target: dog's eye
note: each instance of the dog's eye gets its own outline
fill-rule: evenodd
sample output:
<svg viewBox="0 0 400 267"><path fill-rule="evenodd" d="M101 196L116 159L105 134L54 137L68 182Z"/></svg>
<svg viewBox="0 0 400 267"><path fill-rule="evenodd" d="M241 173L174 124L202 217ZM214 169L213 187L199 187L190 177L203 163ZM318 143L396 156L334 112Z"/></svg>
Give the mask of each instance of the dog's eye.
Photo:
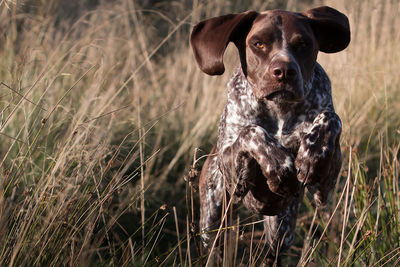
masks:
<svg viewBox="0 0 400 267"><path fill-rule="evenodd" d="M300 39L297 39L293 41L291 46L296 50L301 50L306 47L307 47L307 43L302 39L298 38Z"/></svg>
<svg viewBox="0 0 400 267"><path fill-rule="evenodd" d="M266 46L261 42L257 41L259 42L257 42L254 44L257 48L262 49Z"/></svg>
<svg viewBox="0 0 400 267"><path fill-rule="evenodd" d="M302 40L298 40L292 45L295 47L304 47L306 45L304 41Z"/></svg>

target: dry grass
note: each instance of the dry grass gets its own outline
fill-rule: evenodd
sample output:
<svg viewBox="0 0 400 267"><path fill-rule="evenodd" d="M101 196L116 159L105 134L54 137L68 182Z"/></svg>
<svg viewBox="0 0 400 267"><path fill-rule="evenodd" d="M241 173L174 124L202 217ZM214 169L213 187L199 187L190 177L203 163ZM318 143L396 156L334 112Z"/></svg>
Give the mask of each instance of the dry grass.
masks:
<svg viewBox="0 0 400 267"><path fill-rule="evenodd" d="M145 266L195 265L200 262L199 242L194 223L197 219L197 185L183 179L193 162L193 152L197 146L203 150L196 157L206 154L215 140L217 120L225 102L225 84L238 61L235 49L231 47L225 56L226 74L221 77L209 77L201 73L194 62L188 41L191 26L203 18L230 12L239 12L249 8L257 10L279 7L300 11L320 4L324 1L255 1L251 4L243 4L239 1L176 1L144 7L141 2L124 0L91 6L89 1L74 7L57 0L44 1L0 1L0 237L0 265L80 265L99 264ZM400 80L398 65L400 61L400 4L393 0L342 1L327 2L347 14L352 25L352 42L348 49L336 55L320 54L319 61L331 76L335 105L344 125L342 141L345 164L331 204L323 211L315 211L309 197L305 199L299 220L296 241L285 260L287 265L348 266L395 266L400 260L399 186ZM263 254L257 230L260 225L256 218L242 218L237 223L246 231L245 242L239 241L242 232L234 230L229 237L223 227L221 231L225 241L224 260L226 265L257 266ZM61 6L67 12L75 11L72 18L59 12ZM207 255L203 255L203 263L207 262Z"/></svg>

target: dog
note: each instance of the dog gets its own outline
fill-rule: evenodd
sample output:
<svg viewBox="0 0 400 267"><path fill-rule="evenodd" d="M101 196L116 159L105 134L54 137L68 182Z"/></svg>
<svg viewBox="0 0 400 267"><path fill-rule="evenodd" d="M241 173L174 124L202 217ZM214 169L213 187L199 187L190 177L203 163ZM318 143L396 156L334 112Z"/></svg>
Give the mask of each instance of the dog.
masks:
<svg viewBox="0 0 400 267"><path fill-rule="evenodd" d="M204 246L210 248L216 237L210 231L219 227L223 210L228 202L244 204L248 209L264 217L264 230L269 252L264 263L268 265L279 264L280 252L290 247L293 241L297 215L306 187L312 194L317 205L325 205L334 186L341 168L342 160L339 140L342 126L340 118L335 112L332 101L330 80L324 70L316 61L318 52L335 53L345 49L350 41L350 26L346 16L333 8L323 6L300 13L280 10L270 10L263 12L248 11L243 13L225 15L202 21L193 28L190 39L195 59L202 71L209 75L220 75L224 73L223 55L227 46L230 42L234 43L239 53L240 63L228 84L227 102L219 122L217 143L213 148L202 169L199 182L200 200L200 225ZM224 202L224 195L229 200Z"/></svg>

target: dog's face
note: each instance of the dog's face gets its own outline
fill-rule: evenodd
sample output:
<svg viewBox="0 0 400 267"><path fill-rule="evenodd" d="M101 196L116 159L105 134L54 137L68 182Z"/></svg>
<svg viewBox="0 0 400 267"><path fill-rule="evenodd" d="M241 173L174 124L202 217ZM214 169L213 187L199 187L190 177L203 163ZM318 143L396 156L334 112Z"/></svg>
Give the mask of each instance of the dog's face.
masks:
<svg viewBox="0 0 400 267"><path fill-rule="evenodd" d="M327 7L320 7L301 13L290 12L279 10L273 10L260 13L252 11L238 14L232 14L210 19L199 23L193 30L191 37L191 42L196 60L203 71L211 75L219 75L224 72L223 55L226 47L230 41L234 42L239 51L240 58L243 71L251 85L255 96L259 99L294 102L300 101L304 96L304 86L310 79L316 60L318 51L331 53L340 51L347 47L350 40L350 31L347 17L334 9Z"/></svg>
<svg viewBox="0 0 400 267"><path fill-rule="evenodd" d="M311 76L312 71L317 58L318 46L312 30L307 20L303 17L291 12L277 11L269 11L261 13L255 20L246 38L247 79L251 83L255 96L259 99L266 98L269 100L297 101L302 99L304 94L304 82L307 82Z"/></svg>

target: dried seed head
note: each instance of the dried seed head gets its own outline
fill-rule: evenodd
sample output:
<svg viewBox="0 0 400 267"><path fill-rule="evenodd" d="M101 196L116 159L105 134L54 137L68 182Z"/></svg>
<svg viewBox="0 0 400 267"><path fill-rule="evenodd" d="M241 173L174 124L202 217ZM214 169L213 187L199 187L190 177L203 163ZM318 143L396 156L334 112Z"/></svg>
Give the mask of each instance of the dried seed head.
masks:
<svg viewBox="0 0 400 267"><path fill-rule="evenodd" d="M196 235L195 234L197 231L197 224L195 222L191 222L190 225L190 232L192 235Z"/></svg>
<svg viewBox="0 0 400 267"><path fill-rule="evenodd" d="M364 235L364 239L365 239L371 236L372 235L372 231L371 230L367 230L365 234Z"/></svg>

